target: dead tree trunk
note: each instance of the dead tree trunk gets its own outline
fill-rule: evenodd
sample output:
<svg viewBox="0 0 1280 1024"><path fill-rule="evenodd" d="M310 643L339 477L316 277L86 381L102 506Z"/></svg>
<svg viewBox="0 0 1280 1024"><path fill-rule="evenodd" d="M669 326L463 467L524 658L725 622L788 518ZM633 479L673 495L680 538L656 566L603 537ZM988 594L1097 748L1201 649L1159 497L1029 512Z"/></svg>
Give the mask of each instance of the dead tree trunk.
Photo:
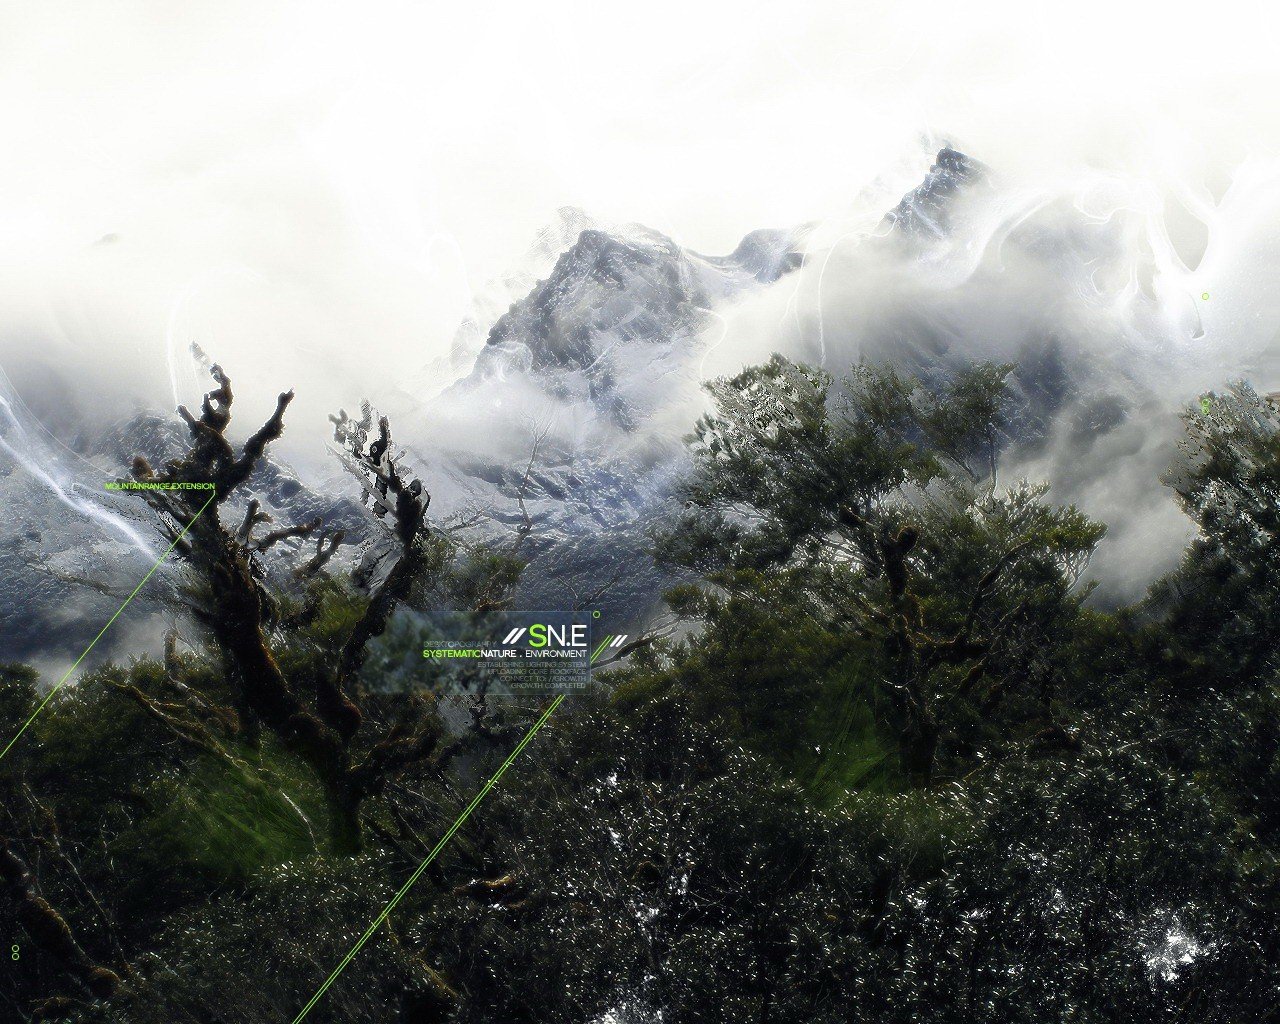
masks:
<svg viewBox="0 0 1280 1024"><path fill-rule="evenodd" d="M143 458L135 459L134 477L152 483L212 484L214 497L202 514L198 512L209 497L209 490L146 490L142 495L158 511L178 555L191 565L204 585L204 602L192 610L209 631L229 670L246 735L263 726L310 767L325 790L331 818L331 844L336 852L353 853L361 847L360 804L390 776L432 755L439 740L438 728L429 723L375 742L362 758L352 746L363 720L355 689L368 643L383 632L397 604L408 594L423 564L421 544L429 498L418 479L405 483L392 456L390 429L385 417L379 421L379 437L365 448L372 413L367 408L362 430L343 413L337 430L349 467L361 477L366 497L380 518L391 517L401 557L378 587L336 657L313 678L315 695L283 673L272 650L271 633L279 629L277 601L267 588L257 557L278 540L323 530L320 521L277 530L255 544L253 527L267 519L253 505L233 533L221 524L220 508L263 458L268 445L283 433L283 416L294 394L280 394L274 415L236 452L225 436L233 400L230 378L215 364L210 371L219 387L205 396L199 418L180 408L193 440L189 453L157 474ZM302 572L319 571L341 541L341 534L322 535L316 555Z"/></svg>

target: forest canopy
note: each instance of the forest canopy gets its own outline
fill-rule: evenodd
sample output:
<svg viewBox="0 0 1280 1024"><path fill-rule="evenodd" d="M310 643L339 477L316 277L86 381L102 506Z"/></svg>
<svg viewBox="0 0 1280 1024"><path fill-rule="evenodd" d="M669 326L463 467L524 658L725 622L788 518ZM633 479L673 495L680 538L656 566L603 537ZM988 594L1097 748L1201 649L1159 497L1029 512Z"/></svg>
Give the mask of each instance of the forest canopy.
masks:
<svg viewBox="0 0 1280 1024"><path fill-rule="evenodd" d="M651 554L685 581L665 596L679 629L649 637L560 711L309 1016L315 1022L635 1024L1266 1021L1280 1004L1280 408L1241 381L1184 412L1184 442L1164 481L1198 531L1179 566L1132 607L1092 600L1086 569L1107 528L1036 482L1003 479L1002 455L1019 437L1015 367L981 363L933 380L862 364L841 377L778 358L708 386L713 406L689 438L689 465ZM365 654L398 607L503 607L521 570L519 547L460 546L429 519L430 483L411 474L384 418L334 416L335 434L372 514L386 522L395 555L377 582L334 569L341 538L318 522L265 530L254 509L233 522L226 503L284 428L290 394L241 447L231 443L231 380L215 366L216 385L198 415L183 410L191 450L165 467L136 462L137 480L214 482L215 502L197 519L206 492L141 492L179 544L190 628L158 657L101 667L64 691L0 764L0 919L16 950L0 981L4 1020L118 1024L290 1022L539 712L533 701L482 699L468 707L377 692ZM0 732L14 734L42 699L33 668L0 668ZM291 533L316 547L287 577L263 571L263 555Z"/></svg>

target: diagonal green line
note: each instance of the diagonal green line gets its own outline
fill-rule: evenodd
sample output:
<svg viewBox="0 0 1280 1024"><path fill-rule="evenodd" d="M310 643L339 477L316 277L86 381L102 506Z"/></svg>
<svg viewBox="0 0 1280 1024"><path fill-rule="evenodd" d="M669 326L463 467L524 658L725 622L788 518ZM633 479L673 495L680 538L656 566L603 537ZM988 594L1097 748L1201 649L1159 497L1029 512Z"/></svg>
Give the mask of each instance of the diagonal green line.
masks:
<svg viewBox="0 0 1280 1024"><path fill-rule="evenodd" d="M172 542L135 588L129 596L70 668L57 685L53 687L18 731L0 753L0 761L4 758L18 740L59 691L64 687L76 669L177 545L195 522L216 496L217 491L213 491L205 503Z"/></svg>
<svg viewBox="0 0 1280 1024"><path fill-rule="evenodd" d="M291 1023L299 1024L314 1007L395 908L488 793L493 788L523 749L541 729L564 699L565 695L559 694L540 718L530 729L502 765L488 781L377 917Z"/></svg>
<svg viewBox="0 0 1280 1024"><path fill-rule="evenodd" d="M607 635L590 657L590 663L594 663L600 654L606 647L613 638L613 635Z"/></svg>

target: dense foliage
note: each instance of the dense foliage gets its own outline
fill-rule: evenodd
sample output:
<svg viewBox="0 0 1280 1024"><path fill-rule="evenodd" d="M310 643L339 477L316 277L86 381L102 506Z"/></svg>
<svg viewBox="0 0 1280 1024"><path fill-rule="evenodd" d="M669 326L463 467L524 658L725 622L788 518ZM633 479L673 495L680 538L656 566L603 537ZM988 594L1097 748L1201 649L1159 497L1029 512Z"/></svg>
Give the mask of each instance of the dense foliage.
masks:
<svg viewBox="0 0 1280 1024"><path fill-rule="evenodd" d="M568 701L307 1020L603 1024L914 1022L1253 1022L1274 1019L1280 1002L1280 654L1280 410L1241 383L1186 413L1186 442L1166 481L1199 531L1181 566L1134 608L1100 608L1082 580L1105 528L1035 484L1000 480L1001 452L1017 438L1009 367L983 365L934 383L863 365L843 380L779 359L710 386L714 409L696 425L679 510L654 538L655 556L687 574L668 602L685 627L603 675L599 689ZM21 950L0 978L2 1019L144 1024L288 1024L536 714L516 701L452 716L430 701L375 696L358 670L340 684L363 720L343 764L358 767L409 735L420 743L348 806L333 800L333 780L286 729L221 727L190 701L255 719L215 627L202 648L94 671L64 693L0 766L0 927ZM284 682L307 708L367 614L368 595L323 571L259 628ZM418 583L401 600L439 601L448 575L452 600L490 604L510 564L470 570L430 546L413 549ZM13 734L40 700L32 670L11 665L0 671L0 733Z"/></svg>

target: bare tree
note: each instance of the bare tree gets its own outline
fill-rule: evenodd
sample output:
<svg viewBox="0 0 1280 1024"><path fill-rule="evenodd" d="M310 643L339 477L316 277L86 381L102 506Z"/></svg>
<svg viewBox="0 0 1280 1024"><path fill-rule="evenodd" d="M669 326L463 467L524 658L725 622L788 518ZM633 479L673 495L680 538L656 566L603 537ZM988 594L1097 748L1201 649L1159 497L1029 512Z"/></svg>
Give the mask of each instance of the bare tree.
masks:
<svg viewBox="0 0 1280 1024"><path fill-rule="evenodd" d="M107 967L97 964L82 947L63 915L41 895L31 871L26 862L6 838L0 835L0 887L9 895L14 907L15 917L35 943L64 971L89 993L98 998L108 998L115 994L121 983L120 977Z"/></svg>
<svg viewBox="0 0 1280 1024"><path fill-rule="evenodd" d="M331 662L319 664L302 678L290 678L280 667L275 648L293 624L281 617L281 602L271 588L259 556L284 538L316 536L316 553L296 573L304 577L319 573L343 541L340 531L327 532L320 520L278 528L255 541L254 529L270 519L254 501L232 530L222 524L221 509L262 460L270 443L280 437L293 392L280 393L274 414L237 450L226 436L234 398L230 378L214 363L209 369L218 387L205 396L199 417L180 407L192 439L189 453L156 472L144 458L134 460L133 474L140 482L213 485L211 489L150 489L139 492L159 514L175 550L201 580L192 608L222 654L235 697L235 708L211 708L212 698L178 690L179 704L162 704L140 691L128 695L146 705L157 720L205 747L217 728L253 741L264 728L309 766L325 791L330 813L330 842L337 852L355 852L361 845L360 808L363 801L409 765L431 759L441 741L441 727L432 716L421 714L368 743L356 743L364 720L357 680L370 641L382 633L397 605L404 600L425 563L426 511L430 498L419 479L406 479L394 458L388 421L380 417L376 437L369 441L372 412L366 407L364 421L332 416L348 467L360 477L366 503L380 519L389 521L397 558L369 599Z"/></svg>

